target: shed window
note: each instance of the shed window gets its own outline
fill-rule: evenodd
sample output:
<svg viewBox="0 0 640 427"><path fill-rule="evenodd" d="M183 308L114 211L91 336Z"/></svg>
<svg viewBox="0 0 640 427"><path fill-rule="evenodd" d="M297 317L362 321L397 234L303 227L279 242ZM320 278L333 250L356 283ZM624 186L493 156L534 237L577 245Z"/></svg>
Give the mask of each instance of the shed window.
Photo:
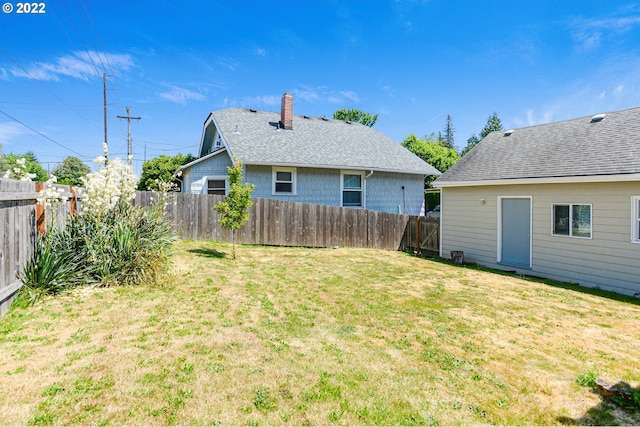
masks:
<svg viewBox="0 0 640 427"><path fill-rule="evenodd" d="M283 194L294 195L296 192L296 168L290 168L274 167L272 171L273 188L272 189L273 194Z"/></svg>
<svg viewBox="0 0 640 427"><path fill-rule="evenodd" d="M552 206L553 216L553 235L585 238L591 238L592 232L592 206L589 204L555 204Z"/></svg>

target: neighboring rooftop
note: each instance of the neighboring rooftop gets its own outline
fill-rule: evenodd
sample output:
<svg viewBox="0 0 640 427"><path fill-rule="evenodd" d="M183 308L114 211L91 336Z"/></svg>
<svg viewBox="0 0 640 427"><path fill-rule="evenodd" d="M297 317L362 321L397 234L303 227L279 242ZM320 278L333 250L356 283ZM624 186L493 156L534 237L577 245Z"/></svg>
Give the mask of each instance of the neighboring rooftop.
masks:
<svg viewBox="0 0 640 427"><path fill-rule="evenodd" d="M627 109L563 121L515 129L507 131L495 131L483 139L457 163L443 174L435 181L434 185L459 182L546 178L584 177L635 174L640 174L640 106Z"/></svg>
<svg viewBox="0 0 640 427"><path fill-rule="evenodd" d="M281 120L283 116L280 112L271 112L241 108L230 108L211 113L205 125L212 119L221 132L232 156L247 164L351 169L434 175L441 174L436 169L381 132L359 123L299 115L292 115L293 119L291 129L284 129ZM201 147L202 154L208 152L207 147Z"/></svg>

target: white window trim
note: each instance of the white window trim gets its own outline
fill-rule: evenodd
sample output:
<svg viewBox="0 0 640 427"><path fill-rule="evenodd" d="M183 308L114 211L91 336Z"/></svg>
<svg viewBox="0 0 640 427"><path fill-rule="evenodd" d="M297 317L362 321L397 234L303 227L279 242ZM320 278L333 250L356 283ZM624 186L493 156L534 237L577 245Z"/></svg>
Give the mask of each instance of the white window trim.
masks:
<svg viewBox="0 0 640 427"><path fill-rule="evenodd" d="M351 170L341 170L340 183L340 206L344 207L343 203L344 199L344 175L361 175L361 190L362 196L361 200L362 204L361 206L348 206L346 207L357 209L366 209L366 186L365 171Z"/></svg>
<svg viewBox="0 0 640 427"><path fill-rule="evenodd" d="M555 237L567 238L580 239L585 239L589 240L593 239L593 205L589 203L570 202L566 203L551 203L551 235ZM589 237L577 236L573 236L573 228L570 224L569 229L569 234L567 235L554 233L555 215L555 206L569 206L569 219L573 218L573 206L577 205L590 206L590 222Z"/></svg>
<svg viewBox="0 0 640 427"><path fill-rule="evenodd" d="M273 166L272 169L272 195L297 196L297 168L293 167L281 167ZM290 172L292 176L292 192L276 192L277 172Z"/></svg>
<svg viewBox="0 0 640 427"><path fill-rule="evenodd" d="M639 219L640 213L640 196L631 196L631 242L633 243L640 244L640 223Z"/></svg>
<svg viewBox="0 0 640 427"><path fill-rule="evenodd" d="M224 180L225 184L225 196L228 195L229 191L229 185L228 176L226 175L216 175L212 176L205 176L204 179L204 184L202 190L202 194L208 194L209 186L208 182L211 180Z"/></svg>

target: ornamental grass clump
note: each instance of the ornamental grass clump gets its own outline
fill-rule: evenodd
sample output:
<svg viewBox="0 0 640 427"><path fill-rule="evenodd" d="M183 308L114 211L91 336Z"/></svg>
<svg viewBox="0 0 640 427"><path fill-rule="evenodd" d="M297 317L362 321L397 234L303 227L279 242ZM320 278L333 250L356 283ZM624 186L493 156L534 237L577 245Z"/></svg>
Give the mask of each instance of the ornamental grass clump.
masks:
<svg viewBox="0 0 640 427"><path fill-rule="evenodd" d="M52 227L44 236L37 238L34 254L19 276L24 285L22 295L27 303L34 303L44 295L54 295L67 289L90 284L105 286L157 283L169 270L171 247L175 237L171 225L163 216L164 206L160 203L148 208L135 207L132 203L135 193L136 177L131 167L117 159L109 161L105 146L105 155L96 159L100 169L84 178L83 205L80 214L69 218L65 227L61 229ZM49 201L45 189L38 202L46 205Z"/></svg>

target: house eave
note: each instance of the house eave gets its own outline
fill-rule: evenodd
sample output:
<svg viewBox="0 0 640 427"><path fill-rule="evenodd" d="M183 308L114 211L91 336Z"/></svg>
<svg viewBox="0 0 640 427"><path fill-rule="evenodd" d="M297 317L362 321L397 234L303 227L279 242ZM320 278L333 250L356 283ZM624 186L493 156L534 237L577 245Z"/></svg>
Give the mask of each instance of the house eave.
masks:
<svg viewBox="0 0 640 427"><path fill-rule="evenodd" d="M398 169L390 169L374 167L351 165L338 165L316 164L305 164L281 162L270 162L248 161L243 161L244 165L265 166L287 167L308 168L330 169L343 170L358 170L380 172L406 174L413 175L428 176L429 174L423 171L410 171Z"/></svg>
<svg viewBox="0 0 640 427"><path fill-rule="evenodd" d="M208 159L222 153L223 151L227 151L226 147L221 147L221 148L206 155L186 164L182 165L176 169L176 172L192 167L192 166Z"/></svg>
<svg viewBox="0 0 640 427"><path fill-rule="evenodd" d="M627 174L594 175L582 176L550 177L505 179L465 181L434 181L433 186L437 188L460 187L489 186L518 185L548 184L587 183L616 182L625 182L640 181L640 173L631 173Z"/></svg>

